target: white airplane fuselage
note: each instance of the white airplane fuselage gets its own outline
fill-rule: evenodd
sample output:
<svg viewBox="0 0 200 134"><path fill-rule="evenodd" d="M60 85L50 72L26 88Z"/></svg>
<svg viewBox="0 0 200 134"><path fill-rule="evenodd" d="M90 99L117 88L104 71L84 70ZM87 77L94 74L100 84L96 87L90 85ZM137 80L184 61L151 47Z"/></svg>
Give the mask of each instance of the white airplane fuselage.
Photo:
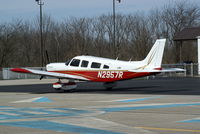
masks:
<svg viewBox="0 0 200 134"><path fill-rule="evenodd" d="M89 81L104 82L112 82L120 80L130 79L140 77L151 75L156 73L152 71L156 70L161 69L161 65L163 54L166 39L160 39L155 42L155 43L147 56L144 60L140 61L124 61L105 58L90 56L77 56L65 63L52 63L47 65L46 68L48 72L60 73L65 74L78 76L83 78Z"/></svg>
<svg viewBox="0 0 200 134"><path fill-rule="evenodd" d="M150 75L150 73L143 73L145 72L140 73L136 73L128 71L128 70L132 70L139 69L141 66L142 68L142 63L143 61L136 62L128 61L124 61L116 60L105 58L90 56L75 56L68 64L64 63L52 63L47 65L46 68L48 72L64 73L66 74L82 76L90 81L103 82L111 82L120 80L129 79L137 77L141 77L143 76ZM79 61L79 64L75 66L71 65L71 63L75 60ZM88 65L83 67L82 62L89 62L86 64Z"/></svg>

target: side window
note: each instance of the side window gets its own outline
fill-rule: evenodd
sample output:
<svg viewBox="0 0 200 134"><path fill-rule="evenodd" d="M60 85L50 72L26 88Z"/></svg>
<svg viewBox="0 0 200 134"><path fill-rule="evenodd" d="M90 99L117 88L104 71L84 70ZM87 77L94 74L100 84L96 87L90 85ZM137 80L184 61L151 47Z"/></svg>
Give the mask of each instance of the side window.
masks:
<svg viewBox="0 0 200 134"><path fill-rule="evenodd" d="M84 60L83 60L81 64L81 67L87 67L89 62Z"/></svg>
<svg viewBox="0 0 200 134"><path fill-rule="evenodd" d="M93 62L92 61L91 68L100 68L101 64L99 63Z"/></svg>
<svg viewBox="0 0 200 134"><path fill-rule="evenodd" d="M71 63L70 62L70 66L74 66L78 67L80 62L80 60L78 59L73 59Z"/></svg>
<svg viewBox="0 0 200 134"><path fill-rule="evenodd" d="M109 66L108 65L104 65L103 68L104 69L109 69Z"/></svg>

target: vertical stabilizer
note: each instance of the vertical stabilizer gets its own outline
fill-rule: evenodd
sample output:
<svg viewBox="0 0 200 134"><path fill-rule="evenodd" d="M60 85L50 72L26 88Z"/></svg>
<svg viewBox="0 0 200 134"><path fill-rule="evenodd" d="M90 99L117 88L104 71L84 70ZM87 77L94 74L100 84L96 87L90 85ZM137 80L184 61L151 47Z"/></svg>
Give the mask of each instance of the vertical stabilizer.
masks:
<svg viewBox="0 0 200 134"><path fill-rule="evenodd" d="M145 64L143 68L143 69L146 68L160 68L161 66L163 55L165 45L166 41L166 39L157 39L155 43L147 56L143 61L144 65Z"/></svg>

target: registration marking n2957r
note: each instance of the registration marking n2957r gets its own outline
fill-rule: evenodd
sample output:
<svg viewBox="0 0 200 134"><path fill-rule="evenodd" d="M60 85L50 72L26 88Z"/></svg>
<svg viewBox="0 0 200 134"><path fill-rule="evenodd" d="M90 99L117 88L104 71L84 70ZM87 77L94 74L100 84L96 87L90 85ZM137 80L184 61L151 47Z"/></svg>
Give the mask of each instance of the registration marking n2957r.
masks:
<svg viewBox="0 0 200 134"><path fill-rule="evenodd" d="M99 71L98 74L98 78L122 78L123 76L123 71Z"/></svg>

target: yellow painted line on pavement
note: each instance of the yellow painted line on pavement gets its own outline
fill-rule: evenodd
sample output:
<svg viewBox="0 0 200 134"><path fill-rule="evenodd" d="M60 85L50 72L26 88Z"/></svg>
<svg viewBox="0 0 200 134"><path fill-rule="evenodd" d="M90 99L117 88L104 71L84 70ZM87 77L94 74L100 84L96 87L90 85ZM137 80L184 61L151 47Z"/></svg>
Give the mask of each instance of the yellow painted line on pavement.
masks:
<svg viewBox="0 0 200 134"><path fill-rule="evenodd" d="M165 128L161 128L147 127L136 127L134 128L139 128L149 130L156 130L167 131L171 131L184 132L196 132L200 133L200 130L196 130L186 129L179 129Z"/></svg>

